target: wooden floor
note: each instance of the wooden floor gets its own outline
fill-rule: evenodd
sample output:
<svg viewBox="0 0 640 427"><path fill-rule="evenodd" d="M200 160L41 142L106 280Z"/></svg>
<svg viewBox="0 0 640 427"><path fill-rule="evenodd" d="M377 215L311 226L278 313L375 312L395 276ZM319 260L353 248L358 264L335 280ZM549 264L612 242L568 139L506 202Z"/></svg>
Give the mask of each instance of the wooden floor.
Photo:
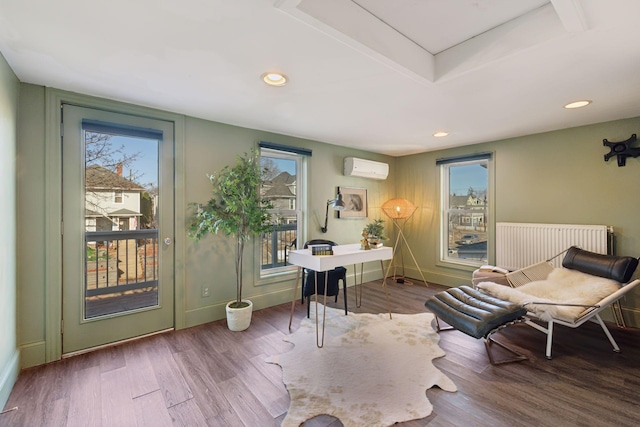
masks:
<svg viewBox="0 0 640 427"><path fill-rule="evenodd" d="M0 415L0 426L279 426L287 410L289 399L279 366L265 363L265 357L288 351L293 345L282 341L288 333L289 303L254 312L251 328L243 332L229 332L225 320L148 338L22 371L4 409L18 408ZM545 336L525 325L511 326L498 336L530 357L528 361L498 366L490 366L482 342L455 331L441 332L440 344L447 354L433 362L457 384L458 392L451 393L435 388L425 391L435 410L429 417L401 424L407 426L635 426L640 424L640 329L611 329L622 350L620 354L614 353L598 325L588 323L576 331L557 326L553 361L544 359ZM428 296L442 289L438 286L402 285L389 285L392 311L399 313L425 312L424 302ZM349 289L350 310L362 312L386 312L386 302L377 282L366 284L362 308L355 309L353 288ZM341 426L340 422L330 416L320 416L305 423L306 427ZM296 329L307 309L298 302L294 322Z"/></svg>

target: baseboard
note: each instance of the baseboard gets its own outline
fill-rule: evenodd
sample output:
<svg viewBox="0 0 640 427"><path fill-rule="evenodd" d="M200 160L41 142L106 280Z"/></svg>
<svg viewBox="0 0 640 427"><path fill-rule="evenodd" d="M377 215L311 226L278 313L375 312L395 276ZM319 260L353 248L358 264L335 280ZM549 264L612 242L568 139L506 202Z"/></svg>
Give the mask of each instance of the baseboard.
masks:
<svg viewBox="0 0 640 427"><path fill-rule="evenodd" d="M354 285L362 283L366 283L371 281L378 280L382 279L384 274L380 268L372 268L368 270L365 269L362 274L362 279L359 266L356 266L357 272L353 271L353 265L350 266L345 266L347 269L347 278L346 282L348 287L354 286Z"/></svg>
<svg viewBox="0 0 640 427"><path fill-rule="evenodd" d="M195 326L226 318L226 312L225 308L228 301L226 301L191 310L187 310L184 315L186 328ZM260 309L277 305L291 301L292 291L290 288L260 295L248 296L246 298L251 300L254 306L254 311Z"/></svg>
<svg viewBox="0 0 640 427"><path fill-rule="evenodd" d="M46 344L44 340L30 343L19 345L20 353L20 369L23 369L44 364L46 363Z"/></svg>
<svg viewBox="0 0 640 427"><path fill-rule="evenodd" d="M7 402L12 389L18 377L19 371L20 352L17 348L13 355L5 366L4 366L0 372L0 410L3 409Z"/></svg>
<svg viewBox="0 0 640 427"><path fill-rule="evenodd" d="M203 307L185 311L184 316L185 320L184 327L187 328L223 319L226 317L226 312L225 307L228 300ZM252 301L254 306L254 310L256 310L281 304L291 302L292 292L292 287L258 295L245 296ZM382 279L383 273L379 267L363 271L363 283L375 280ZM347 287L355 285L353 266L345 266L347 269ZM301 293L301 289L299 286L297 298L299 300ZM358 267L357 277L360 284L360 271Z"/></svg>
<svg viewBox="0 0 640 427"><path fill-rule="evenodd" d="M413 282L422 283L421 272L428 284L431 283L437 284L449 287L456 287L464 285L471 285L472 282L471 277L471 272L463 271L457 271L450 273L444 273L425 270L420 270L414 267L405 266L405 276L414 279ZM402 266L396 270L400 273L402 272ZM390 275L394 272L392 267Z"/></svg>

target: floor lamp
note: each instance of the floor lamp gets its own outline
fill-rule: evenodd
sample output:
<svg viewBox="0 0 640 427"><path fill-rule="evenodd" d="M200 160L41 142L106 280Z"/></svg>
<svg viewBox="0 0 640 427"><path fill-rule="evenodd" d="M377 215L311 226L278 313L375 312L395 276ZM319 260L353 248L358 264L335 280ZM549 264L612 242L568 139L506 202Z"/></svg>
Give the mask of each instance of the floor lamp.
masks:
<svg viewBox="0 0 640 427"><path fill-rule="evenodd" d="M408 219L412 216L417 208L408 200L400 198L394 198L385 202L381 207L382 211L389 217L397 228L398 234L393 249L393 259L388 268L385 277L388 277L392 265L394 265L394 272L393 276L397 283L414 284L406 280L404 265L404 259L401 247L402 241L409 252L424 283L428 285L407 242L403 232L403 227ZM397 276L395 263L393 262L398 253L399 249L402 266L402 276Z"/></svg>

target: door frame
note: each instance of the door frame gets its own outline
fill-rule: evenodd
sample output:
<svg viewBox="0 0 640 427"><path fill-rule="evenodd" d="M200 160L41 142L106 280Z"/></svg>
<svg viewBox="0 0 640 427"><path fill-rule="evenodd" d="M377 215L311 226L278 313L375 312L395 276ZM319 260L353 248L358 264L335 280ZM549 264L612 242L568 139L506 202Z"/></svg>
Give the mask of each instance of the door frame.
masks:
<svg viewBox="0 0 640 427"><path fill-rule="evenodd" d="M62 236L61 232L62 216L62 182L61 107L63 103L136 116L173 122L175 135L174 140L175 171L174 184L174 217L176 229L174 235L174 329L184 328L185 322L184 297L184 287L185 233L180 233L180 227L185 224L184 147L185 119L183 115L137 106L120 102L73 93L51 88L45 88L45 135L46 149L45 176L47 181L45 185L45 218L46 222L45 243L45 331L45 362L60 360L62 356L62 282Z"/></svg>

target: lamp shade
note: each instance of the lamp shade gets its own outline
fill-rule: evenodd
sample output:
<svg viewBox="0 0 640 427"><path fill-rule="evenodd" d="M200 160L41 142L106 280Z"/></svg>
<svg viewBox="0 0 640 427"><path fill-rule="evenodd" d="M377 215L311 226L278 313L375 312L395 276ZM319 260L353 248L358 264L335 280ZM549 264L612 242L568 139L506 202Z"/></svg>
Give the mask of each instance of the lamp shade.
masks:
<svg viewBox="0 0 640 427"><path fill-rule="evenodd" d="M346 209L346 205L340 192L338 192L337 195L336 199L332 201L328 201L330 205L331 203L334 210L344 210Z"/></svg>
<svg viewBox="0 0 640 427"><path fill-rule="evenodd" d="M394 219L405 219L411 217L417 208L417 207L407 200L402 198L394 198L385 202L381 207L383 211L389 218Z"/></svg>
<svg viewBox="0 0 640 427"><path fill-rule="evenodd" d="M324 227L321 227L321 232L325 233L327 232L329 205L335 210L341 211L346 209L346 205L343 199L342 195L339 190L335 199L327 200L326 208L325 217Z"/></svg>

